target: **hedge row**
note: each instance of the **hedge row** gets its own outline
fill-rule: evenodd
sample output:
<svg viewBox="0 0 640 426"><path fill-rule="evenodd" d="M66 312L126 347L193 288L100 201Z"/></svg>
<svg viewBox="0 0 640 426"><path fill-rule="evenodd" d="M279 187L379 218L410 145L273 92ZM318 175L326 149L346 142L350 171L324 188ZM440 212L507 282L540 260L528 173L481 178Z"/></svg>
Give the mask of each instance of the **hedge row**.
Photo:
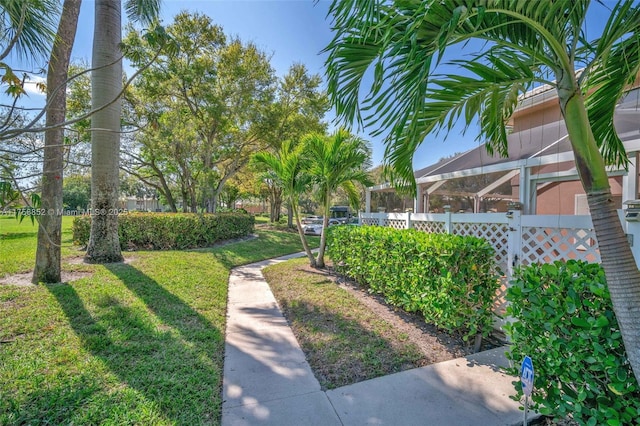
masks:
<svg viewBox="0 0 640 426"><path fill-rule="evenodd" d="M509 305L506 313L515 320L505 328L513 344L508 356L514 363L512 374L519 375L519 365L526 354L533 359L535 375L534 389L532 397L533 409L543 414L564 418L570 415L579 425L640 425L640 391L628 361L602 268L598 264L572 261L530 266L517 270L507 294ZM518 400L522 395L519 381L516 388Z"/></svg>
<svg viewBox="0 0 640 426"><path fill-rule="evenodd" d="M330 228L327 252L338 271L367 286L373 292L384 295L388 302L410 312L421 312L427 321L451 332L460 332L465 340L478 335L487 336L493 328L492 306L499 284L493 249L486 241L478 238L441 234L429 234L413 230L397 230L390 228L372 227L340 226Z"/></svg>
<svg viewBox="0 0 640 426"><path fill-rule="evenodd" d="M160 250L193 248L210 246L218 241L242 237L251 234L254 229L254 217L248 214L236 213L206 214L172 213L130 213L118 216L119 233L121 248L130 250L143 249ZM73 226L73 239L75 244L88 245L91 222L91 216L79 216L74 219Z"/></svg>

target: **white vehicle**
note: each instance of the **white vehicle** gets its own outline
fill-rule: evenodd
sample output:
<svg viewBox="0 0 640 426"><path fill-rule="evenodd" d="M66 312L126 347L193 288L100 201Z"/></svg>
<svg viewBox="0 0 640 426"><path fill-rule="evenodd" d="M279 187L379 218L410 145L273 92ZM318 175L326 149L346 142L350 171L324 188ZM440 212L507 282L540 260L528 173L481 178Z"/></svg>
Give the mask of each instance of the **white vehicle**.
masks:
<svg viewBox="0 0 640 426"><path fill-rule="evenodd" d="M303 218L301 222L304 225L317 223L318 220L322 221L323 217L321 216L315 216L311 215L313 216L308 216Z"/></svg>
<svg viewBox="0 0 640 426"><path fill-rule="evenodd" d="M320 236L322 232L323 226L323 221L320 217L320 219L308 220L306 224L304 225L303 226L303 231L305 235L313 235Z"/></svg>

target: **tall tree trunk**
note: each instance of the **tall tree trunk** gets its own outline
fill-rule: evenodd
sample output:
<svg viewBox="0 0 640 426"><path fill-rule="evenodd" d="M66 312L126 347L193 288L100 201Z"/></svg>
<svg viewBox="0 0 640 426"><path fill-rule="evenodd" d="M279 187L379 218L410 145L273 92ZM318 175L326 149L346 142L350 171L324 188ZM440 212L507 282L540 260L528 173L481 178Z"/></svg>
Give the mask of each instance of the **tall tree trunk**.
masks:
<svg viewBox="0 0 640 426"><path fill-rule="evenodd" d="M161 190L159 187L159 190L161 193L165 198L169 206L171 212L177 213L177 209L174 197L164 178L164 176L159 177L161 184Z"/></svg>
<svg viewBox="0 0 640 426"><path fill-rule="evenodd" d="M183 213L187 213L189 208L188 195L186 190L184 186L184 184L183 183L181 188L182 204L182 211Z"/></svg>
<svg viewBox="0 0 640 426"><path fill-rule="evenodd" d="M275 223L276 222L275 217L275 199L273 193L271 193L269 199L270 197L269 204L269 219L271 223Z"/></svg>
<svg viewBox="0 0 640 426"><path fill-rule="evenodd" d="M565 85L566 89L559 91L561 109L567 126L569 136L575 156L576 167L587 196L590 212L600 251L601 259L612 301L615 314L618 321L629 361L637 381L640 382L640 274L614 205L603 159L598 149L588 118L583 99L578 90L571 90L571 86Z"/></svg>
<svg viewBox="0 0 640 426"><path fill-rule="evenodd" d="M122 65L120 49L121 37L121 0L96 0L93 49L92 58L92 109L108 106L92 115L91 123L92 145L92 175L91 179L92 195L92 220L90 238L85 260L90 263L100 263L119 262L123 260L118 234L118 215L119 159L121 102L118 98L122 88Z"/></svg>
<svg viewBox="0 0 640 426"><path fill-rule="evenodd" d="M293 228L293 219L294 213L291 202L289 202L287 206L287 224L288 228Z"/></svg>
<svg viewBox="0 0 640 426"><path fill-rule="evenodd" d="M278 222L280 218L280 213L282 201L282 192L280 188L274 186L270 189L269 193L270 213L270 221L274 223Z"/></svg>
<svg viewBox="0 0 640 426"><path fill-rule="evenodd" d="M324 256L326 245L326 234L328 230L329 223L330 207L330 192L331 191L327 190L325 197L323 208L324 212L323 217L323 228L321 233L320 244L316 260L316 266L319 268L325 268Z"/></svg>
<svg viewBox="0 0 640 426"><path fill-rule="evenodd" d="M313 255L312 251L311 251L305 236L299 216L297 207L295 203L290 203L293 214L295 218L297 229L305 252L310 262L310 267L316 267L316 262Z"/></svg>
<svg viewBox="0 0 640 426"><path fill-rule="evenodd" d="M35 285L39 282L53 283L61 281L61 226L63 203L63 193L64 131L63 126L45 131L42 186L41 207L47 214L39 217L39 224L37 240L36 261L32 281ZM56 37L50 57L47 74L48 107L46 113L46 127L60 125L65 121L66 109L66 82L71 52L74 43L80 7L82 0L65 0Z"/></svg>
<svg viewBox="0 0 640 426"><path fill-rule="evenodd" d="M197 213L198 209L197 201L197 197L195 189L195 184L193 184L187 189L189 189L189 193L191 209L191 213Z"/></svg>

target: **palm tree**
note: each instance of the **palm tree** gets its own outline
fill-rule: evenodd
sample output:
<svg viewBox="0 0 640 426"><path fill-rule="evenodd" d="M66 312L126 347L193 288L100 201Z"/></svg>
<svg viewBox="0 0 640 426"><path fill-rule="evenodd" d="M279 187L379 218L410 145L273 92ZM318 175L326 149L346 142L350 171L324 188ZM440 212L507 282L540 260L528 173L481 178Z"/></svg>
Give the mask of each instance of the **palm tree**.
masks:
<svg viewBox="0 0 640 426"><path fill-rule="evenodd" d="M65 121L66 109L66 83L71 53L75 38L81 0L65 0L56 37L50 57L47 74L47 95L46 128L44 142L43 171L41 203L41 208L45 211L54 213L41 216L39 220L35 266L32 281L36 283L41 282L53 283L61 281L61 236L63 197L64 129L61 125Z"/></svg>
<svg viewBox="0 0 640 426"><path fill-rule="evenodd" d="M315 267L316 263L304 234L300 220L298 206L299 196L308 189L310 181L309 175L304 172L307 167L306 161L303 155L303 149L302 145L295 146L291 140L284 141L280 148L276 153L266 152L259 152L254 155L254 160L267 166L273 177L274 184L280 187L285 198L291 207L292 211L303 246L312 267Z"/></svg>
<svg viewBox="0 0 640 426"><path fill-rule="evenodd" d="M12 56L23 58L31 64L38 64L41 59L47 60L54 40L59 7L58 0L35 0L31 1L13 0L0 1L0 69L2 69L2 77L0 81L0 86L5 94L14 99L13 104L4 108L2 121L0 125L0 134L10 129L15 136L20 135L22 129L21 108L16 107L15 100L26 93L23 78L17 74L5 60ZM13 128L19 123L18 129Z"/></svg>
<svg viewBox="0 0 640 426"><path fill-rule="evenodd" d="M640 7L632 0L593 3L607 8L608 19L600 35L585 32L585 21L592 2L540 0L534 2L501 0L488 1L432 0L389 3L375 0L333 1L331 8L336 36L328 47L329 92L339 116L349 122L376 123L377 131L386 134L386 161L394 166L398 180L413 183L412 158L416 148L431 131L450 128L457 119L463 118L468 126L475 117L479 117L481 135L489 140L487 147L505 155L507 140L506 123L516 107L519 96L535 85L548 84L556 90L582 184L586 193L615 312L619 322L628 357L636 378L640 382L640 275L614 207L605 165L626 165L627 156L612 123L616 104L640 71ZM473 39L484 42L485 51L474 57L453 62L461 69L461 75L437 75L438 66L448 47L460 48ZM374 70L373 82L361 106L359 97L364 74L371 66ZM360 111L369 111L369 116L363 118Z"/></svg>
<svg viewBox="0 0 640 426"><path fill-rule="evenodd" d="M309 172L318 188L318 194L323 210L323 225L319 250L316 261L316 267L324 268L324 254L326 246L326 237L329 221L331 198L339 188L343 189L347 195L352 206L357 206L360 199L355 183L360 183L366 186L371 185L366 168L369 164L370 152L365 141L352 135L345 130L341 129L328 137L322 134L316 133L309 134L303 138L304 144L309 153L310 159L310 167Z"/></svg>
<svg viewBox="0 0 640 426"><path fill-rule="evenodd" d="M34 59L39 57L46 58L49 53L55 34L56 19L59 5L57 0L36 0L32 1L16 0L5 0L0 5L0 12L2 32L1 40L0 61L2 61L11 54ZM5 71L10 71L6 63L1 62ZM2 82L10 84L8 80ZM10 74L4 74L6 78Z"/></svg>
<svg viewBox="0 0 640 426"><path fill-rule="evenodd" d="M92 137L91 143L92 149L92 220L90 237L85 258L88 263L99 263L118 262L123 260L119 244L117 214L118 208L119 162L121 105L118 99L122 88L122 55L120 51L121 35L121 0L96 0L93 49L92 54L92 110L96 110L91 119ZM138 20L145 24L150 24L159 14L159 0L127 0L125 7L130 20Z"/></svg>

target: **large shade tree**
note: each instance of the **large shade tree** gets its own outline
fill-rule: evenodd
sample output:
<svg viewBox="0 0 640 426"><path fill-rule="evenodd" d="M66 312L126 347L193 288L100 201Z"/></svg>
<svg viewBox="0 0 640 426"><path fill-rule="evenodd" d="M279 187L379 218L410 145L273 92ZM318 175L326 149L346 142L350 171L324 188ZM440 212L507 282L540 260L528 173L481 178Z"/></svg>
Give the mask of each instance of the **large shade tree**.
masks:
<svg viewBox="0 0 640 426"><path fill-rule="evenodd" d="M272 152L277 152L280 148L283 141L289 140L295 143L300 141L303 135L312 132L325 132L326 128L323 118L329 107L327 96L322 87L322 80L320 75L310 75L306 67L302 64L293 64L286 75L278 80L273 102L268 106L267 110L258 126L260 135L265 141ZM263 179L268 188L270 211L270 222L277 222L280 218L282 197L280 186L271 184L271 179ZM288 209L290 214L288 216L290 227L292 218L292 209Z"/></svg>
<svg viewBox="0 0 640 426"><path fill-rule="evenodd" d="M537 84L546 84L555 89L575 157L576 167L586 193L615 312L619 322L628 357L636 378L640 380L640 275L615 209L606 172L606 165L625 165L627 161L625 150L614 128L614 111L617 102L637 77L640 66L640 6L631 0L612 2L564 1L515 1L501 0L473 1L431 0L427 1L335 0L331 7L335 37L328 47L329 91L339 115L349 122L375 123L379 132L386 134L386 161L393 165L400 181L412 183L412 158L417 146L434 130L450 128L459 118L469 124L478 116L482 136L488 140L487 148L506 155L507 135L505 125L517 105L519 96ZM458 49L474 38L486 43L480 55L455 61L461 73L437 74L443 57L450 49ZM601 7L600 16L607 20L600 35L585 29L587 13L591 7ZM367 71L373 68L373 84L369 87L361 87Z"/></svg>
<svg viewBox="0 0 640 426"><path fill-rule="evenodd" d="M140 74L135 83L135 90L128 94L142 127L136 139L139 149L131 153L128 170L144 178L169 198L169 188L162 184L162 180L169 181L173 175L179 184L184 206L194 212L200 207L211 212L215 211L217 200L227 181L237 174L248 162L252 155L265 145L257 128L272 101L274 74L268 56L255 45L225 35L222 28L214 24L209 16L181 12L166 30L180 46L179 50L162 52L155 63ZM129 56L135 64L147 61L155 54L155 49L142 34L131 30L125 40L132 48Z"/></svg>

